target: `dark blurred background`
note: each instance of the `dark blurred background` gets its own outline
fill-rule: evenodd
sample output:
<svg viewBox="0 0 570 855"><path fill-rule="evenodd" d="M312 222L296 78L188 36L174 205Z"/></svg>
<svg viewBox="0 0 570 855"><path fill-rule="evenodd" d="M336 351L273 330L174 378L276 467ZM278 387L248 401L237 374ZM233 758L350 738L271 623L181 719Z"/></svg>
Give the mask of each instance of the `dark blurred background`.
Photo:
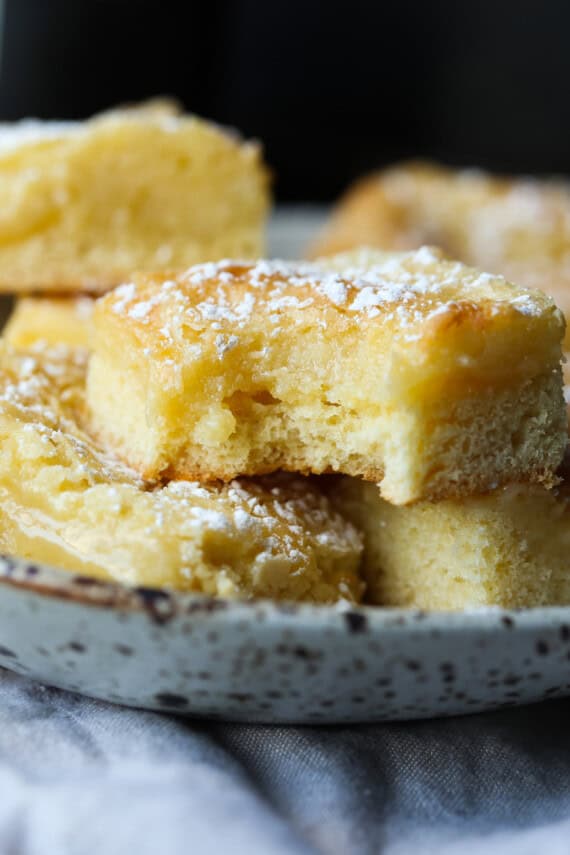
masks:
<svg viewBox="0 0 570 855"><path fill-rule="evenodd" d="M276 189L280 200L316 201L333 199L359 173L397 159L421 154L459 165L477 165L507 172L570 173L570 2L566 0L470 0L401 0L397 3L294 0L209 0L182 3L112 0L4 0L0 85L0 119L10 120L32 115L44 118L82 118L114 104L160 94L175 94L189 110L236 127L265 141L266 156L277 177Z"/></svg>

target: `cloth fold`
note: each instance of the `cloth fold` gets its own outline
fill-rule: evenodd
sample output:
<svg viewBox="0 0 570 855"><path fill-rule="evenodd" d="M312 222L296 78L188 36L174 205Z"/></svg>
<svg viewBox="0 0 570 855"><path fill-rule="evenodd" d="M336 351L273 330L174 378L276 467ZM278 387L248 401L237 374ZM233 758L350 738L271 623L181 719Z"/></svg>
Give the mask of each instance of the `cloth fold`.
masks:
<svg viewBox="0 0 570 855"><path fill-rule="evenodd" d="M552 855L570 852L570 700L553 701L535 706L451 719L358 726L290 727L211 723L125 709L46 687L0 670L0 852L30 855L97 855L211 853L286 855L371 855L382 854L505 855L545 851Z"/></svg>

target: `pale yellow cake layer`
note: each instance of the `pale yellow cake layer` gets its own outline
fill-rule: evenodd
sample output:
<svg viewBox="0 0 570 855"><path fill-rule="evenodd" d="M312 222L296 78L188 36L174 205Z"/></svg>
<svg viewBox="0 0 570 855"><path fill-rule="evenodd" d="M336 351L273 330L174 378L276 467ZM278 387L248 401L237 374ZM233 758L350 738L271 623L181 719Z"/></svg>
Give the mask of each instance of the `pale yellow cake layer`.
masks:
<svg viewBox="0 0 570 855"><path fill-rule="evenodd" d="M365 537L364 574L367 584L367 599L373 604L434 610L457 610L481 606L517 608L551 605L570 605L570 492L566 482L551 492L538 485L512 485L482 496L433 503L422 502L410 507L398 508L382 500L376 486L354 479L345 479L332 491L338 508L363 531Z"/></svg>
<svg viewBox="0 0 570 855"><path fill-rule="evenodd" d="M18 349L25 349L38 345L53 346L64 345L75 348L87 348L90 340L94 301L92 297L80 295L65 297L23 297L18 299L2 333L3 340Z"/></svg>
<svg viewBox="0 0 570 855"><path fill-rule="evenodd" d="M559 180L497 177L480 170L453 170L433 164L411 162L366 177L355 184L340 201L322 234L311 250L312 255L331 254L365 245L391 250L412 249L426 243L436 244L464 262L489 271L505 275L508 279L526 287L539 288L550 294L566 315L570 315L570 183ZM570 350L570 333L566 344Z"/></svg>
<svg viewBox="0 0 570 855"><path fill-rule="evenodd" d="M355 266L352 257L336 259L337 272L303 264L226 262L197 266L178 276L139 276L97 302L94 314L93 354L88 373L88 399L93 430L128 463L149 478L231 479L239 474L260 474L282 469L306 473L341 472L380 482L384 497L397 504L432 497L476 492L517 479L549 479L563 456L566 439L566 419L560 365L564 318L550 299L444 258L440 252L426 248L410 254L377 254Z"/></svg>
<svg viewBox="0 0 570 855"><path fill-rule="evenodd" d="M199 262L233 256L256 258L263 253L265 220L269 205L268 178L258 144L242 142L235 134L194 116L176 115L168 105L151 103L148 107L112 111L85 122L67 123L29 121L0 126L0 291L104 291L119 283L134 270L177 269Z"/></svg>
<svg viewBox="0 0 570 855"><path fill-rule="evenodd" d="M3 340L17 349L27 349L38 346L67 346L88 349L91 337L92 321L95 298L83 295L63 297L46 296L22 297L16 300L14 307L2 332ZM338 257L354 263L358 262L363 256L372 257L376 254L374 250L359 250ZM567 403L570 398L570 367L567 361L563 366L563 374ZM320 263L327 265L331 264L330 259L320 259ZM334 259L332 265L338 267L338 260Z"/></svg>
<svg viewBox="0 0 570 855"><path fill-rule="evenodd" d="M314 602L358 601L363 587L357 573L362 547L359 533L337 513L318 487L297 476L276 476L256 481L241 479L225 485L203 485L181 481L153 488L101 449L83 429L85 368L83 355L70 349L40 350L27 354L0 346L0 550L79 573L139 585L157 586L231 597L266 597Z"/></svg>

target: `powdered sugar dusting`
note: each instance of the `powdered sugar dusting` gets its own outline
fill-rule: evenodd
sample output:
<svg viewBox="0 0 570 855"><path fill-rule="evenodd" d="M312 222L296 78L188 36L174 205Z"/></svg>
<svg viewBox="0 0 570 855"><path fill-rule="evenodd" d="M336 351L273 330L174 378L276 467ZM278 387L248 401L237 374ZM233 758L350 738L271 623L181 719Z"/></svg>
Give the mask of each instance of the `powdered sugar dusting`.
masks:
<svg viewBox="0 0 570 855"><path fill-rule="evenodd" d="M478 272L448 259L437 249L423 247L407 254L361 251L311 263L262 260L256 263L225 259L194 266L176 280L163 281L145 276L122 286L107 298L114 312L142 324L148 324L156 315L163 338L171 343L182 337L189 325L196 330L213 330L215 346L220 359L234 346L227 337L238 333L256 315L264 317L272 330L279 330L285 324L301 324L303 310L312 310L311 322L325 329L332 310L340 312L348 319L357 315L376 323L394 323L415 341L421 333L417 328L426 318L454 308L461 299L474 303L486 302L490 315L505 303L521 314L536 315L544 311L544 296L510 286L503 277ZM411 325L417 329L405 332Z"/></svg>
<svg viewBox="0 0 570 855"><path fill-rule="evenodd" d="M47 122L36 119L26 119L10 124L0 124L0 156L24 145L58 139L68 136L78 130L81 126L80 122L66 121L53 121Z"/></svg>
<svg viewBox="0 0 570 855"><path fill-rule="evenodd" d="M126 283L119 286L115 289L114 296L113 310L116 314L120 314L125 311L126 307L132 302L136 295L136 287L134 283Z"/></svg>
<svg viewBox="0 0 570 855"><path fill-rule="evenodd" d="M329 277L317 286L321 294L325 295L334 305L344 305L347 300L347 285L338 277Z"/></svg>

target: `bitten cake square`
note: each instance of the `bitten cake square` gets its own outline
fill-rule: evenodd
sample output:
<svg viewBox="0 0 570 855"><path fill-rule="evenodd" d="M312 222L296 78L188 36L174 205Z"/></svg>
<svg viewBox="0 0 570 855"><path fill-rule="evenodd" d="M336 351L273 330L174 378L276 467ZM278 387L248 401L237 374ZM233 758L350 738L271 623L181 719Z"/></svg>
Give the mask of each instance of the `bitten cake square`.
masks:
<svg viewBox="0 0 570 855"><path fill-rule="evenodd" d="M383 500L376 486L356 479L341 479L331 492L337 507L364 532L365 544L363 575L367 581L367 601L378 605L436 610L460 610L472 607L497 606L508 608L526 608L548 605L570 605L570 483L566 476L556 488L548 490L539 485L519 484L501 488L484 495L432 502L424 501L407 508L396 507Z"/></svg>
<svg viewBox="0 0 570 855"><path fill-rule="evenodd" d="M306 473L340 472L380 483L383 496L395 504L474 492L517 480L551 480L566 445L566 418L560 366L564 322L560 312L546 295L515 287L502 278L481 273L444 257L439 251L425 248L408 254L379 254L354 266L352 257L336 259L337 271L306 264L224 262L193 267L181 275L139 275L96 303L93 322L93 353L88 372L88 401L93 431L146 478L232 479L239 474L256 475L281 469Z"/></svg>
<svg viewBox="0 0 570 855"><path fill-rule="evenodd" d="M103 292L123 281L134 270L183 269L190 264L233 256L256 258L263 253L265 222L269 204L269 181L259 144L241 141L237 134L194 116L177 114L168 105L154 104L144 108L111 111L84 122L42 122L30 120L0 126L0 291Z"/></svg>
<svg viewBox="0 0 570 855"><path fill-rule="evenodd" d="M258 480L239 479L228 484L203 485L179 480L162 487L146 483L94 441L85 428L85 358L83 352L63 347L24 353L2 344L0 356L0 550L85 575L115 580L129 584L171 588L229 597L266 597L313 602L358 601L364 589L358 573L362 547L360 533L335 510L318 485L298 476L280 475Z"/></svg>

